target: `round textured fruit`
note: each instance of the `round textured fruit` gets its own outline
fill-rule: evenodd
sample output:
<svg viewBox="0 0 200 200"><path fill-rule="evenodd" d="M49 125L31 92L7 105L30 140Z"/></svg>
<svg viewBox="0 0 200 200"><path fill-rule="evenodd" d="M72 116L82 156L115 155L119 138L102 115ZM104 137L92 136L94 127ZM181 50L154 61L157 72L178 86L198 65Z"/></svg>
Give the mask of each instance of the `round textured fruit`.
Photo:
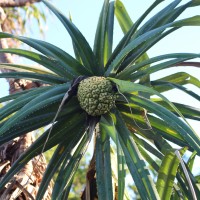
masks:
<svg viewBox="0 0 200 200"><path fill-rule="evenodd" d="M115 95L111 81L108 80L104 77L100 77L94 76L88 78L81 81L78 87L78 89L77 96L80 103L81 108L85 110L89 115L94 116L98 116L107 113L115 104L116 95Z"/></svg>

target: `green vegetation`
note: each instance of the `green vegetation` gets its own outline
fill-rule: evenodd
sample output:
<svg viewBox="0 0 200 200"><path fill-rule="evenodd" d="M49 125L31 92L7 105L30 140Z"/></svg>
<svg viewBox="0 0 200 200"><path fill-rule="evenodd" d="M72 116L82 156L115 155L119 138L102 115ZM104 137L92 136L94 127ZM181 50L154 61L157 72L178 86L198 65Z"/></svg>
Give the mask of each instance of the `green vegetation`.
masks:
<svg viewBox="0 0 200 200"><path fill-rule="evenodd" d="M128 170L133 180L140 198L144 200L171 199L196 199L200 196L199 183L199 177L192 173L193 163L196 157L200 155L200 139L198 135L188 123L186 119L200 120L200 110L190 105L170 101L162 94L175 88L200 101L200 96L196 93L187 89L187 83L200 87L200 81L188 73L178 72L162 78L152 80L150 75L165 69L185 65L199 67L199 62L185 62L200 57L198 53L172 53L149 58L147 51L166 36L185 26L200 26L200 16L192 16L188 18L178 18L184 11L200 4L199 0L193 0L181 5L181 0L174 0L151 17L149 15L163 0L156 0L141 16L135 23L132 22L122 2L118 0L114 1L105 0L99 17L93 50L89 45L85 38L74 24L47 1L43 0L44 4L57 16L68 32L73 42L75 58L58 47L43 41L1 32L0 38L14 38L28 45L37 51L33 51L18 49L2 49L0 52L16 54L29 59L43 66L41 69L19 64L0 64L0 67L14 69L19 71L0 74L1 78L11 77L35 80L49 85L0 99L0 102L13 100L0 109L0 121L6 119L0 123L0 145L30 131L47 126L41 135L15 163L0 183L0 188L4 187L15 174L32 158L56 146L54 153L50 160L38 192L36 200L41 200L51 180L57 174L53 188L52 199L60 200L68 199L71 186L74 191L77 183L74 178L81 160L84 156L92 137L94 137L95 145L93 156L86 173L85 188L81 191L83 199L94 199L98 196L98 200L113 199L123 200L130 199L126 185L126 171ZM119 42L115 49L113 49L113 32L115 16L124 33L124 37ZM182 157L187 150L193 154L187 163L182 161ZM157 178L155 183L147 167L151 166ZM94 77L102 81L94 91ZM156 163L151 155L160 161ZM87 80L92 80L88 87ZM179 146L174 149L173 143ZM104 101L106 106L101 107ZM102 85L102 90L98 89Z"/></svg>

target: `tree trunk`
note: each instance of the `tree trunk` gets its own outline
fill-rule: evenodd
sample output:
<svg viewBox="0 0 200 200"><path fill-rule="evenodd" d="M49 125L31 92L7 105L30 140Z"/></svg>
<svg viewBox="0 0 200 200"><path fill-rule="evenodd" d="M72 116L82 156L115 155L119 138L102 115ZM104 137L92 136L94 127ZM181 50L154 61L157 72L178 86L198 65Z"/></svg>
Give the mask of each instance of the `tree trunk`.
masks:
<svg viewBox="0 0 200 200"><path fill-rule="evenodd" d="M0 7L19 7L29 5L36 2L38 2L41 0L0 0Z"/></svg>
<svg viewBox="0 0 200 200"><path fill-rule="evenodd" d="M24 168L17 174L13 178L5 187L5 188L0 191L0 200L10 200L14 199L25 200L34 200L36 196L43 175L46 168L46 161L43 155L40 155L32 160L24 166ZM27 148L31 145L33 141L33 137L32 133L28 133L11 141L10 141L5 144L0 146L0 180L1 180L21 154L26 151ZM39 83L21 79L8 79L9 87L9 93L12 94L24 90L36 87L43 86ZM11 54L0 54L0 63L11 63L13 62ZM50 185L43 199L48 200L46 199L51 199L51 188ZM7 44L6 39L0 39L0 48L7 48ZM0 22L2 23L6 17L2 9L0 9ZM3 2L9 2L0 0L0 6L3 5ZM16 2L14 3L19 3L20 1L14 1L10 1L11 3ZM10 70L1 70L4 72L8 72ZM21 2L27 2L27 1L21 1Z"/></svg>

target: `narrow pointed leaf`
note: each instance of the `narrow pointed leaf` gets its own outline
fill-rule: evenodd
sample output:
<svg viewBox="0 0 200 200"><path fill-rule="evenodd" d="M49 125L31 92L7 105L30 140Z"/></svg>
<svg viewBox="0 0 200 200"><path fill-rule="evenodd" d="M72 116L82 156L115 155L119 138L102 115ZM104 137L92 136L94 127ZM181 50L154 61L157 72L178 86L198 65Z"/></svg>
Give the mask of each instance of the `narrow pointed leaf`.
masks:
<svg viewBox="0 0 200 200"><path fill-rule="evenodd" d="M0 129L0 131L1 135L2 135L17 123L24 119L34 112L42 108L44 108L51 105L53 103L61 101L64 95L63 91L64 92L67 91L67 90L69 86L66 84L65 84L57 87L53 88L42 94L37 97L24 106L16 116L16 114L5 123Z"/></svg>
<svg viewBox="0 0 200 200"><path fill-rule="evenodd" d="M127 99L129 100L129 101L138 105L154 113L160 117L171 127L180 134L189 145L190 146L199 153L197 154L200 155L200 147L199 149L200 144L200 140L197 134L181 120L171 112L163 107L155 103L144 98L135 96L136 95L131 95L131 97Z"/></svg>
<svg viewBox="0 0 200 200"><path fill-rule="evenodd" d="M125 179L126 175L125 166L126 166L125 157L123 153L123 151L120 144L118 136L118 134L116 131L117 137L117 145L116 143L117 149L117 155L118 171L118 198L119 200L123 200L124 199L125 185Z"/></svg>
<svg viewBox="0 0 200 200"><path fill-rule="evenodd" d="M1 63L0 66L0 68L13 70L23 72L28 72L26 71L33 72L43 74L56 74L51 71L43 67L44 68L37 66L25 65L11 64L5 63Z"/></svg>
<svg viewBox="0 0 200 200"><path fill-rule="evenodd" d="M0 38L13 38L21 41L27 44L48 57L52 62L53 65L58 67L55 70L59 70L61 74L62 74L69 78L72 76L71 72L72 68L78 72L87 75L92 73L71 56L64 51L57 47L49 43L43 41L30 38L28 38L20 36L15 36L11 34L1 32L0 34Z"/></svg>
<svg viewBox="0 0 200 200"><path fill-rule="evenodd" d="M85 152L91 137L90 135L87 135L87 133L85 133L82 138L79 139L80 142L77 147L75 145L75 147L71 149L71 154L69 151L61 167L58 176L56 180L54 190L53 188L52 198L55 199L61 200L64 199L68 199L68 193L71 185L71 181L72 181L78 167L80 161Z"/></svg>
<svg viewBox="0 0 200 200"><path fill-rule="evenodd" d="M114 59L119 53L130 41L133 35L137 29L138 27L149 13L160 3L162 2L162 0L158 0L153 3L144 13L136 22L134 25L128 14L122 2L118 0L116 1L115 2L115 14L120 26L123 31L125 35L124 36L119 43L115 49L108 62L106 66L106 70L111 63ZM145 53L144 56L146 55Z"/></svg>
<svg viewBox="0 0 200 200"><path fill-rule="evenodd" d="M48 2L44 0L42 0L45 4L58 18L62 23L70 35L78 51L84 66L90 71L99 75L102 75L97 64L96 59L93 53L91 48L88 43L84 37L74 24L68 19L51 4Z"/></svg>
<svg viewBox="0 0 200 200"><path fill-rule="evenodd" d="M198 108L193 107L189 105L186 105L172 102L183 115L186 118L197 120L200 120L200 109ZM154 102L159 104L166 108L175 114L176 114L170 106L166 104L166 103L159 99L153 99Z"/></svg>
<svg viewBox="0 0 200 200"><path fill-rule="evenodd" d="M187 122L184 118L184 117L180 111L164 96L155 90L151 89L153 88L148 87L135 83L133 83L129 81L125 81L117 79L110 78L110 80L117 84L118 85L117 89L118 87L119 92L123 93L125 93L123 92L128 93L126 92L131 93L135 91L139 91L141 92L150 93L156 95L160 97L174 109L179 115L179 116L183 118L183 120Z"/></svg>
<svg viewBox="0 0 200 200"><path fill-rule="evenodd" d="M189 158L187 162L188 168L192 171L194 164L195 159L197 152L194 151L190 157Z"/></svg>
<svg viewBox="0 0 200 200"><path fill-rule="evenodd" d="M77 126L81 120L84 127L85 116L84 114L80 115L81 114L75 114L72 116L73 120L73 124L72 121L65 121L67 120L62 121L57 124L55 124L50 135L49 134L49 129L38 138L29 148L25 153L21 155L18 160L14 163L12 167L6 174L3 179L0 183L0 188L4 187L5 184L32 158L40 154L43 150L44 152L49 149L56 145L62 141L64 140L69 142L70 141L76 136L76 134L82 132L82 127L80 130L80 126ZM46 141L46 140L48 136L48 141ZM44 146L45 142L46 144L44 148Z"/></svg>
<svg viewBox="0 0 200 200"><path fill-rule="evenodd" d="M7 117L11 114L18 110L25 105L34 98L38 95L48 90L49 89L51 88L48 87L44 87L42 88L38 88L38 89L33 91L29 91L28 94L26 93L23 95L22 95L11 102L0 109L0 121Z"/></svg>
<svg viewBox="0 0 200 200"><path fill-rule="evenodd" d="M119 138L125 157L127 165L131 174L133 178L140 195L141 199L155 199L155 200L159 199L159 197L155 188L153 181L151 180L149 172L147 170L143 160L142 159L138 149L136 145L130 136L130 133L124 123L120 115L116 109L115 111L112 115L113 119L117 118L116 119L115 123L116 129L119 134Z"/></svg>
<svg viewBox="0 0 200 200"><path fill-rule="evenodd" d="M54 63L53 59L51 59L47 57L37 53L31 51L19 49L1 49L0 52L3 53L10 53L22 56L31 60L38 63L38 64L42 65L48 69L52 71L61 76L63 76L63 70L60 70L59 67L55 67L56 65L56 63ZM74 78L72 70L70 73L71 74L70 78Z"/></svg>
<svg viewBox="0 0 200 200"><path fill-rule="evenodd" d="M60 167L60 166L63 161L64 160L68 159L72 156L69 154L71 154L74 148L81 138L81 134L77 132L77 133L72 140L69 140L61 143L57 148L53 156L50 161L46 170L43 176L42 182L41 183L42 187L39 188L37 195L36 200L42 200L44 195L51 180ZM80 130L84 131L83 127L82 126Z"/></svg>
<svg viewBox="0 0 200 200"><path fill-rule="evenodd" d="M192 17L178 21L173 24L174 27L190 26L200 26L200 15L199 15Z"/></svg>
<svg viewBox="0 0 200 200"><path fill-rule="evenodd" d="M187 73L183 72L177 72L179 73L175 73L171 75L155 80L158 81L162 81L160 82L164 81L169 82L176 84L182 85L191 84L199 88L200 88L200 80L197 78ZM156 88L157 91L162 92L167 91L168 89L168 87L163 87L158 85Z"/></svg>
<svg viewBox="0 0 200 200"><path fill-rule="evenodd" d="M48 125L51 124L57 113L59 106L59 102L49 107L49 106L43 109L36 111L33 113L29 115L28 119L22 120L16 124L15 124L13 128L9 129L3 137L0 137L0 145L1 145L8 141L27 133L40 128ZM57 121L70 118L73 113L82 113L82 112L81 108L77 105L77 101L76 100L75 103L73 98L72 101L74 104L70 102L71 103L67 104L67 108L62 109L58 116L57 117ZM6 122L2 122L1 126L2 126L7 122L5 121Z"/></svg>
<svg viewBox="0 0 200 200"><path fill-rule="evenodd" d="M8 95L0 98L0 103L1 103L11 100L15 99L20 96L34 90L37 90L39 88L33 88L33 89L21 91L17 93L11 94Z"/></svg>
<svg viewBox="0 0 200 200"><path fill-rule="evenodd" d="M113 199L113 194L112 181L112 177L111 160L110 139L110 137L108 136L106 131L102 125L100 120L100 125L99 123L100 128L100 132L102 136L101 139L102 146L101 144L102 149L101 149L103 152L103 168L99 170L101 170L103 171L103 175L105 180L104 185L105 183L105 193L106 199Z"/></svg>
<svg viewBox="0 0 200 200"><path fill-rule="evenodd" d="M112 184L112 174L111 169L110 150L110 145L109 138L104 131L105 130L102 130L101 134L97 135L96 142L96 170L97 178L96 183L97 181L98 198L103 200L106 199L113 199Z"/></svg>
<svg viewBox="0 0 200 200"><path fill-rule="evenodd" d="M174 1L165 7L157 13L146 22L140 29L136 34L138 37L138 35L142 35L144 33L157 27L159 26L156 26L161 20L166 18L173 9L174 11L174 8L182 1L180 0L176 0ZM160 24L160 26L164 25L165 24Z"/></svg>
<svg viewBox="0 0 200 200"><path fill-rule="evenodd" d="M181 59L181 58L183 59L185 58L186 60L191 59L194 57L199 57L199 54L185 53L174 53L172 54L168 54L162 55L147 59L136 64L129 67L125 69L116 76L120 78L121 79L125 78L127 79L129 75L135 72L140 69L141 69L147 65L161 61L164 61L166 59L176 59L174 58Z"/></svg>
<svg viewBox="0 0 200 200"><path fill-rule="evenodd" d="M170 87L174 89L175 88L180 90L184 92L192 97L197 100L200 101L200 96L191 90L190 90L185 87L178 84L170 83L171 82L160 81L156 81L151 85L164 85Z"/></svg>
<svg viewBox="0 0 200 200"><path fill-rule="evenodd" d="M40 81L44 83L53 84L61 84L66 82L68 81L64 78L48 74L42 74L26 72L10 72L6 73L2 73L0 74L0 78L8 78L23 79L27 79L31 80Z"/></svg>
<svg viewBox="0 0 200 200"><path fill-rule="evenodd" d="M159 35L166 29L171 27L175 27L174 29L170 29L173 31L177 30L176 29L176 27L180 27L184 26L184 22L190 21L189 20L189 18L185 18L187 19L181 20L181 22L182 23L177 23L180 22L180 21L174 22L167 24L155 29L151 30L147 32L135 39L130 42L118 55L113 61L108 68L106 72L106 75L113 74L111 73L116 73L118 70L122 61L124 61L129 53L134 50L137 51L136 49L139 48L140 45L144 44L150 47L152 46L152 40L154 39L158 42L162 37ZM159 37L160 39L158 40L155 38ZM163 33L164 37L166 34L167 33ZM196 24L191 23L191 25L195 25ZM149 46L148 44L145 44L149 42ZM169 33L168 33L169 35L170 31L169 29ZM147 48L146 50L148 50ZM130 62L132 62L131 60ZM140 50L141 52L141 49Z"/></svg>
<svg viewBox="0 0 200 200"><path fill-rule="evenodd" d="M143 70L141 70L137 72L132 74L128 77L126 77L134 81L141 78L142 77L159 71L167 68L174 67L174 65L175 65L184 61L196 58L200 57L199 56L197 53L195 57L195 55L190 57L185 58L175 59L159 64L156 65Z"/></svg>
<svg viewBox="0 0 200 200"><path fill-rule="evenodd" d="M170 200L173 188L174 181L175 179L179 164L180 163L179 160L173 151L169 151L164 157L158 174L158 179L156 183L156 186L159 193L160 198L163 199L163 198L167 200L168 199Z"/></svg>
<svg viewBox="0 0 200 200"><path fill-rule="evenodd" d="M94 47L94 53L98 60L102 72L104 72L104 66L108 59L112 51L113 32L114 18L114 11L113 2L111 3L110 4L108 0L105 0L101 12L99 19L98 25L95 38Z"/></svg>

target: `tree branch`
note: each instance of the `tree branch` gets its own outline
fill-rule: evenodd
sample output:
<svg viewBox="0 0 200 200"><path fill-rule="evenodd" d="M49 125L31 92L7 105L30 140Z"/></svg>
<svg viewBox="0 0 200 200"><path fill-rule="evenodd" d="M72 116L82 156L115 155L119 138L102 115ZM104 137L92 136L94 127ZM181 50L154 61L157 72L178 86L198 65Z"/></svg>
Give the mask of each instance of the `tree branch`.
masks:
<svg viewBox="0 0 200 200"><path fill-rule="evenodd" d="M0 0L0 7L20 7L24 6L29 5L36 2L40 2L42 0Z"/></svg>

